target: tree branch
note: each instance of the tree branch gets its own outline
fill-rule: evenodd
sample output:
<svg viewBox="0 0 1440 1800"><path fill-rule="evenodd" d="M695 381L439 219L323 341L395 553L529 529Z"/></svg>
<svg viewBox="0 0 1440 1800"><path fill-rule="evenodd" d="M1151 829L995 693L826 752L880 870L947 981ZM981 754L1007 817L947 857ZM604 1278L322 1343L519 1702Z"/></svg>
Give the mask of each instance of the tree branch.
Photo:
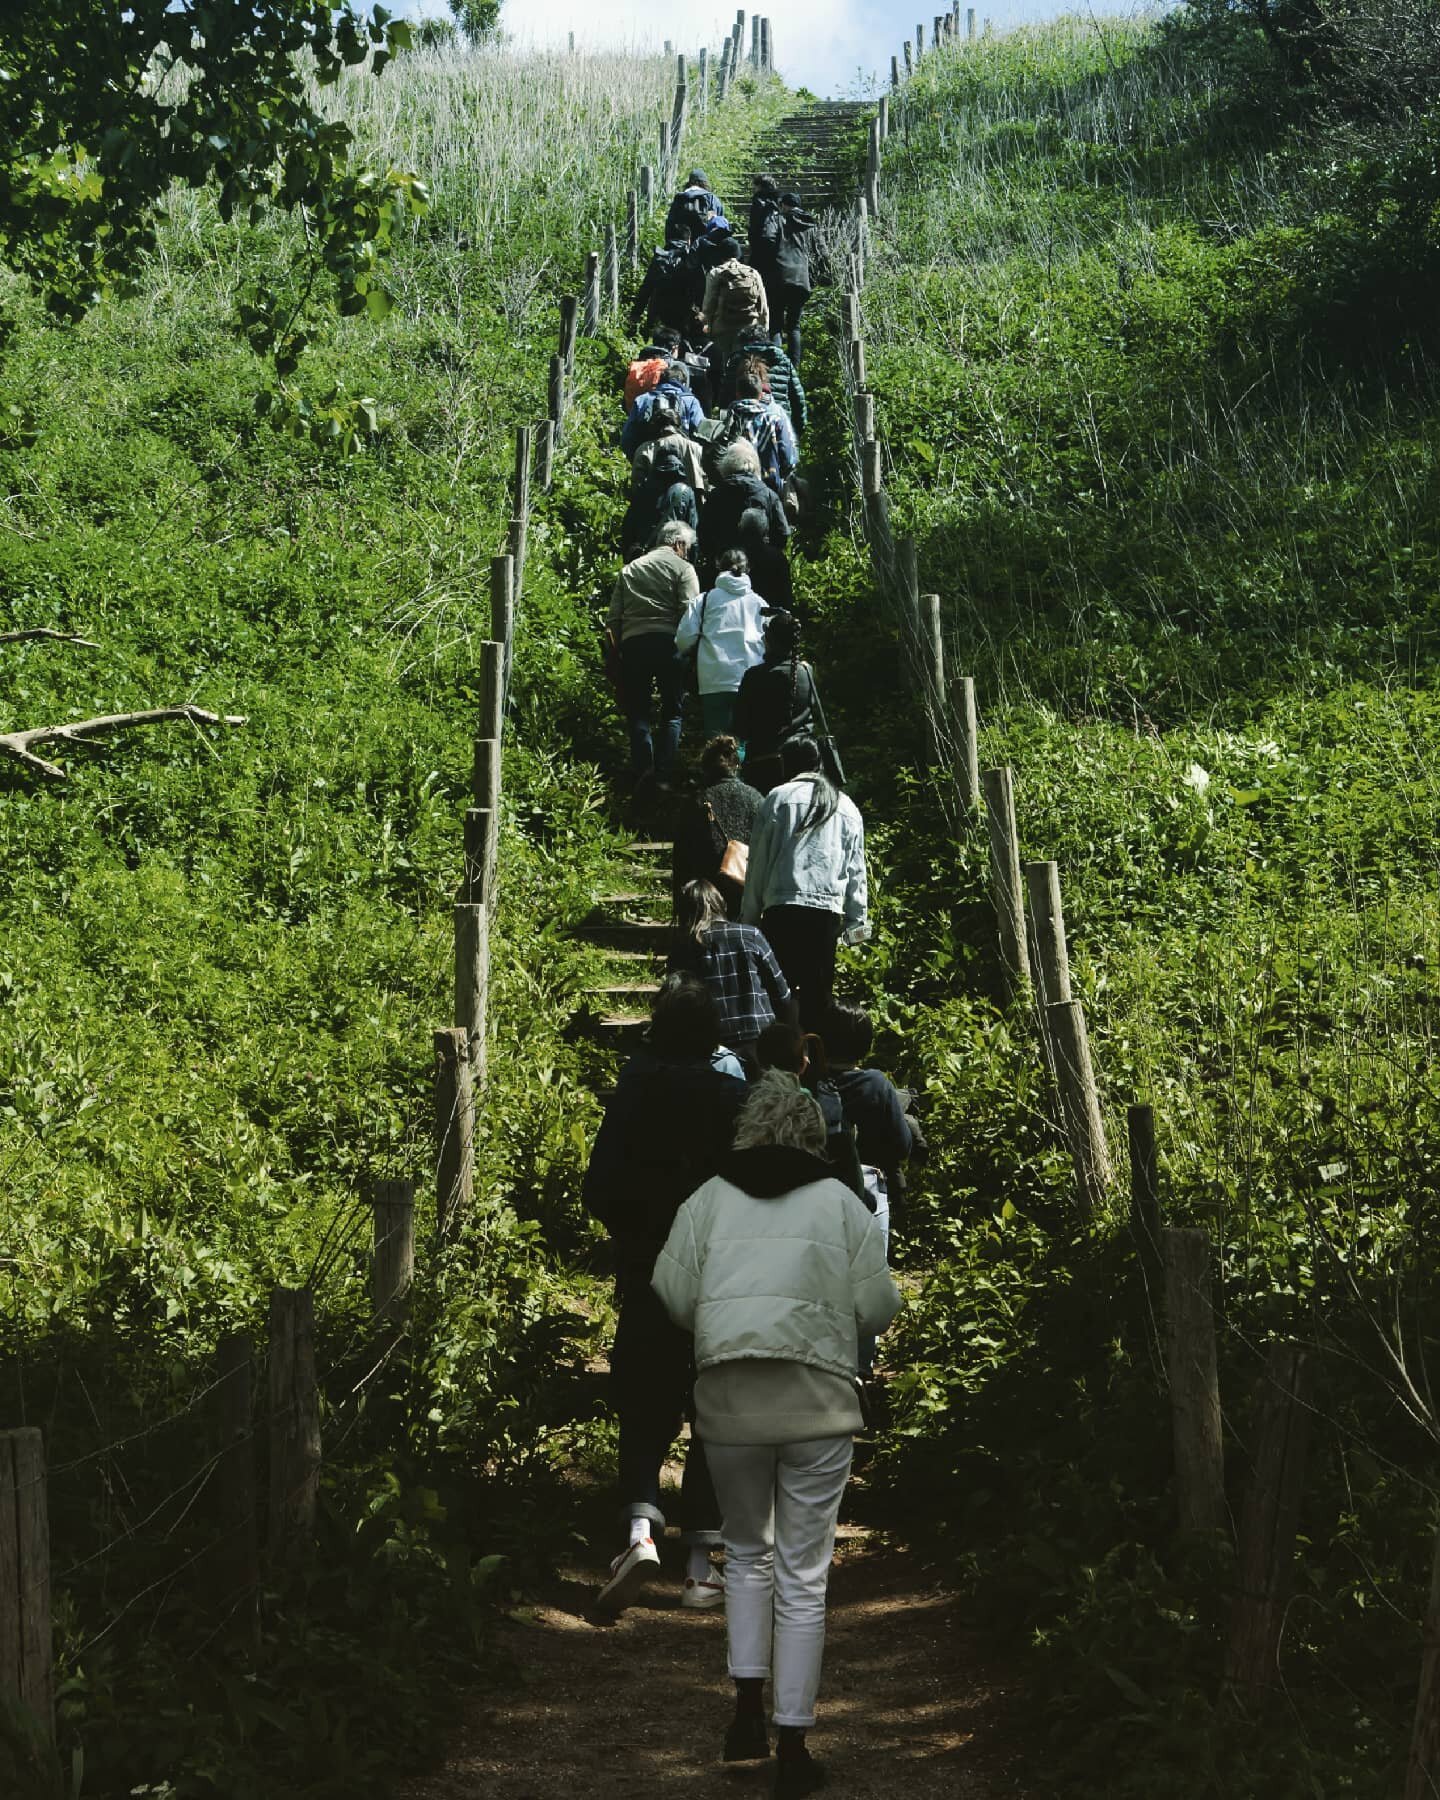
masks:
<svg viewBox="0 0 1440 1800"><path fill-rule="evenodd" d="M38 743L57 741L79 742L116 732L178 719L187 719L192 723L240 727L248 722L245 716L221 715L188 704L179 706L102 716L68 724L40 727L0 735L0 754L8 755L34 774L51 781L67 780L65 770L32 752L31 746Z"/></svg>
<svg viewBox="0 0 1440 1800"><path fill-rule="evenodd" d="M0 632L0 644L4 644L37 640L50 640L75 644L85 647L99 648L96 642L79 636L59 631L52 628L38 627L4 632Z"/></svg>

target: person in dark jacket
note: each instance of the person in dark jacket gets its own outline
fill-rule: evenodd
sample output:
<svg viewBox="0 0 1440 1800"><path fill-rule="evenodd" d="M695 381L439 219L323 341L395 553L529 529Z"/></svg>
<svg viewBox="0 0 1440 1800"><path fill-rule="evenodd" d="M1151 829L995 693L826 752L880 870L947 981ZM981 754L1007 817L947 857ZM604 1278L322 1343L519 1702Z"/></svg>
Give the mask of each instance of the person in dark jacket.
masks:
<svg viewBox="0 0 1440 1800"><path fill-rule="evenodd" d="M771 400L785 411L797 436L803 436L808 424L808 404L798 371L785 351L777 344L761 336L744 338L726 362L719 387L718 404L727 405L736 398L738 379L745 360L752 356L764 364L767 373Z"/></svg>
<svg viewBox="0 0 1440 1800"><path fill-rule="evenodd" d="M672 451L664 450L637 475L631 503L623 523L622 540L626 546L640 544L647 550L655 546L662 525L677 520L687 524L693 532L698 529L699 513L696 494L691 482L692 471L685 459Z"/></svg>
<svg viewBox="0 0 1440 1800"><path fill-rule="evenodd" d="M727 235L731 227L704 171L693 168L689 173L686 186L674 195L667 213L665 231L666 241L697 240L715 233L717 227Z"/></svg>
<svg viewBox="0 0 1440 1800"><path fill-rule="evenodd" d="M652 254L631 308L630 320L633 328L644 318L652 331L661 326L673 329L677 335L698 340L702 332L700 315L710 254L703 245L693 245L686 239L659 247Z"/></svg>
<svg viewBox="0 0 1440 1800"><path fill-rule="evenodd" d="M771 303L770 328L776 342L785 344L791 361L800 365L802 348L800 316L812 290L812 246L816 220L801 208L799 194L791 192L781 195L779 228L773 252L773 262L776 304Z"/></svg>
<svg viewBox="0 0 1440 1800"><path fill-rule="evenodd" d="M692 434L706 415L690 388L689 371L681 361L671 362L664 380L651 390L639 394L628 415L621 434L621 448L627 457L633 458L636 450L647 437L654 434L652 415L663 400L667 413L672 409L682 429Z"/></svg>
<svg viewBox="0 0 1440 1800"><path fill-rule="evenodd" d="M761 478L759 452L744 437L722 451L702 517L697 551L706 580L712 580L724 551L743 547L750 561L752 582L771 604L783 607L792 591L785 552L791 531L782 500ZM746 512L758 515L746 525Z"/></svg>
<svg viewBox="0 0 1440 1800"><path fill-rule="evenodd" d="M730 842L747 846L761 794L741 778L739 747L734 736L722 735L711 739L704 747L700 763L701 791L680 814L675 833L672 864L672 894L677 898L685 884L699 879L713 883L725 898L728 918L737 919L743 887L738 881L721 872L721 865Z"/></svg>
<svg viewBox="0 0 1440 1800"><path fill-rule="evenodd" d="M607 1230L614 1246L618 1321L611 1357L611 1398L618 1416L620 1512L630 1542L613 1561L596 1603L602 1612L620 1611L659 1569L654 1530L666 1523L659 1504L661 1469L682 1419L693 1414L693 1362L691 1341L671 1324L649 1285L656 1259L682 1202L716 1171L729 1148L746 1083L715 1068L712 1058L721 1038L718 1009L705 984L692 974L667 979L655 1001L647 1046L623 1068L595 1141L584 1184L584 1206ZM723 1603L723 1580L709 1563L709 1550L720 1542L721 1520L701 1445L692 1432L681 1489L681 1537L690 1552L681 1604L707 1610Z"/></svg>
<svg viewBox="0 0 1440 1800"><path fill-rule="evenodd" d="M755 176L749 213L746 251L747 259L760 275L766 290L772 321L775 316L775 294L778 290L774 264L775 252L782 224L779 202L780 189L772 176L762 174Z"/></svg>
<svg viewBox="0 0 1440 1800"><path fill-rule="evenodd" d="M825 1154L837 1177L868 1205L862 1171L853 1134L847 1123L840 1095L829 1071L825 1045L817 1034L803 1032L795 1019L778 1020L757 1039L754 1054L760 1069L779 1069L792 1075L809 1091L820 1108L826 1124L827 1140Z"/></svg>
<svg viewBox="0 0 1440 1800"><path fill-rule="evenodd" d="M814 737L817 728L815 712L817 692L811 667L799 657L799 626L792 613L776 610L766 623L765 661L745 673L736 698L735 733L745 747L744 778L764 795L784 779L781 746L791 739Z"/></svg>

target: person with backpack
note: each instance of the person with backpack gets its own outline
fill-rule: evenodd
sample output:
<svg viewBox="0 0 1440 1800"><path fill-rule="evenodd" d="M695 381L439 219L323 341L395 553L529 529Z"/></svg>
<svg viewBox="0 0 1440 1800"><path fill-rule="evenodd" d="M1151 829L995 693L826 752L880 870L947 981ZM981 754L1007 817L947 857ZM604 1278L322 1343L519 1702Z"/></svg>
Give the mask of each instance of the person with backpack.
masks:
<svg viewBox="0 0 1440 1800"><path fill-rule="evenodd" d="M761 174L754 178L752 199L749 212L747 239L747 259L760 275L765 288L772 318L775 312L775 291L774 251L780 227L779 188L772 176Z"/></svg>
<svg viewBox="0 0 1440 1800"><path fill-rule="evenodd" d="M752 443L740 434L740 420L731 421L738 436L709 463L714 472L701 520L699 551L702 568L716 571L725 551L742 547L750 560L752 579L773 605L785 605L792 589L786 552L791 529L781 500L761 479L759 454ZM705 451L713 451L714 443L701 447Z"/></svg>
<svg viewBox="0 0 1440 1800"><path fill-rule="evenodd" d="M743 922L760 925L775 951L790 987L798 994L802 1028L813 1031L832 1001L837 947L840 941L861 942L868 935L867 886L863 825L858 808L821 770L820 747L812 737L789 740L781 749L785 780L767 795L757 815L741 912Z"/></svg>
<svg viewBox="0 0 1440 1800"><path fill-rule="evenodd" d="M901 1307L874 1220L823 1159L827 1131L816 1103L791 1076L772 1069L751 1086L738 1117L733 1148L716 1173L680 1205L654 1270L653 1286L673 1325L694 1337L696 1419L724 1520L728 1670L735 1686L735 1713L722 1742L725 1761L764 1761L771 1754L763 1701L766 1678L773 1677L772 1718L778 1730L775 1800L799 1800L825 1785L825 1770L808 1752L823 1662L827 1581L855 1434L863 1425L856 1382L857 1336L885 1329Z"/></svg>
<svg viewBox="0 0 1440 1800"><path fill-rule="evenodd" d="M733 736L722 734L706 742L700 760L700 791L684 804L675 821L672 857L672 895L676 904L683 888L691 881L702 880L712 884L725 898L727 917L738 920L753 822L762 798L742 777L739 745Z"/></svg>
<svg viewBox="0 0 1440 1800"><path fill-rule="evenodd" d="M721 417L720 431L723 436L727 421L738 421L742 433L755 447L759 458L762 479L778 497L799 460L798 444L788 415L769 395L767 367L758 357L749 357L741 361L734 377L734 399Z"/></svg>
<svg viewBox="0 0 1440 1800"><path fill-rule="evenodd" d="M684 364L677 360L669 364L664 379L654 388L639 395L631 408L621 433L621 447L627 457L632 459L639 444L647 438L659 435L661 430L680 429L692 434L704 418L704 413L689 387L689 376Z"/></svg>
<svg viewBox="0 0 1440 1800"><path fill-rule="evenodd" d="M675 633L675 650L682 659L693 654L705 736L730 731L738 688L747 669L763 660L766 601L751 588L748 558L742 550L732 549L723 553L714 585L690 603Z"/></svg>
<svg viewBox="0 0 1440 1800"><path fill-rule="evenodd" d="M673 520L683 521L693 532L698 526L699 516L696 492L691 481L691 471L685 458L674 451L667 451L649 459L637 473L631 502L623 523L623 541L628 546L640 544L647 550L655 546L660 528Z"/></svg>
<svg viewBox="0 0 1440 1800"><path fill-rule="evenodd" d="M702 445L678 424L678 414L673 421L665 413L652 412L646 426L655 434L645 437L636 450L632 462L632 492L638 492L642 481L663 458L672 457L678 459L685 471L685 479L699 500L705 494L708 484L703 462Z"/></svg>
<svg viewBox="0 0 1440 1800"><path fill-rule="evenodd" d="M707 333L727 357L741 337L756 334L767 336L770 330L768 304L763 283L758 272L740 261L740 245L732 236L716 243L714 253L717 259L706 277L701 316Z"/></svg>
<svg viewBox="0 0 1440 1800"><path fill-rule="evenodd" d="M690 561L695 539L693 529L677 520L660 527L657 547L627 561L616 581L611 598L608 629L619 650L620 696L629 735L632 771L638 787L669 783L682 731L685 688L674 654L674 633L690 601L699 593L699 583ZM653 735L650 718L652 692L658 690L661 719L658 737Z"/></svg>
<svg viewBox="0 0 1440 1800"><path fill-rule="evenodd" d="M777 343L784 341L791 362L799 367L802 349L800 318L813 286L812 256L816 220L802 209L798 193L790 192L781 195L778 228L771 258L775 299L768 328L773 332Z"/></svg>
<svg viewBox="0 0 1440 1800"><path fill-rule="evenodd" d="M793 1019L779 1020L762 1033L755 1046L755 1059L761 1069L779 1069L794 1075L818 1103L827 1126L826 1157L838 1177L869 1207L853 1132L847 1123L839 1092L830 1076L824 1041L815 1034L803 1032Z"/></svg>
<svg viewBox="0 0 1440 1800"><path fill-rule="evenodd" d="M701 313L707 271L714 259L714 252L685 240L669 243L653 251L631 308L630 323L633 330L643 318L652 332L664 327L697 341L702 330Z"/></svg>
<svg viewBox="0 0 1440 1800"><path fill-rule="evenodd" d="M745 747L744 778L765 795L785 778L781 747L792 739L813 737L818 728L818 694L811 666L799 657L799 623L789 611L772 611L766 623L764 661L744 675L737 697L734 733Z"/></svg>
<svg viewBox="0 0 1440 1800"><path fill-rule="evenodd" d="M677 899L675 928L667 964L667 973L692 973L704 981L719 1010L722 1041L735 1053L748 1072L758 1072L755 1042L777 1019L793 1020L796 1007L770 945L758 928L729 920L723 894L709 881L699 880L686 884Z"/></svg>
<svg viewBox="0 0 1440 1800"><path fill-rule="evenodd" d="M803 437L808 425L808 404L799 373L787 353L768 337L757 335L742 339L725 363L718 390L718 401L722 406L735 400L738 375L747 359L753 358L765 367L769 396L786 414L797 437Z"/></svg>
<svg viewBox="0 0 1440 1800"><path fill-rule="evenodd" d="M652 333L652 342L637 353L627 367L623 391L623 409L628 413L641 393L651 391L665 379L671 361L682 360L682 340L678 331L666 325Z"/></svg>
<svg viewBox="0 0 1440 1800"><path fill-rule="evenodd" d="M617 1321L610 1361L611 1396L619 1427L618 1474L621 1525L629 1540L613 1561L595 1604L611 1615L630 1603L660 1568L655 1541L667 1522L660 1506L661 1470L683 1418L693 1418L693 1357L690 1342L668 1319L651 1286L653 1268L680 1204L717 1169L726 1154L746 1088L741 1078L717 1070L713 1057L721 1036L718 1008L704 983L691 974L667 979L656 996L645 1047L623 1067L595 1139L583 1186L584 1207L605 1227L614 1248ZM692 1427L680 1496L681 1540L688 1554L681 1605L706 1611L724 1604L723 1577L710 1564L710 1552L720 1541L720 1516L701 1441Z"/></svg>
<svg viewBox="0 0 1440 1800"><path fill-rule="evenodd" d="M665 225L665 241L698 241L708 234L713 235L717 224L729 233L729 223L704 171L699 169L691 169L685 187L675 194L668 208Z"/></svg>

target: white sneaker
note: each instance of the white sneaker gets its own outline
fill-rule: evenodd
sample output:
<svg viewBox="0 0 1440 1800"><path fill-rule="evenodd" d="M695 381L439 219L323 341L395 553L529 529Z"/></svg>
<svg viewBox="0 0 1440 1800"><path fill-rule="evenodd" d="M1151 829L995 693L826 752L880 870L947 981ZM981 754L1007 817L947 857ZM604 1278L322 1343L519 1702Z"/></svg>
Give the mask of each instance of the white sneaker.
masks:
<svg viewBox="0 0 1440 1800"><path fill-rule="evenodd" d="M725 1580L723 1571L712 1565L708 1576L698 1580L689 1576L685 1579L682 1590L681 1603L683 1608L697 1610L713 1610L723 1606L725 1598Z"/></svg>
<svg viewBox="0 0 1440 1800"><path fill-rule="evenodd" d="M659 1566L659 1557L652 1538L646 1538L632 1545L613 1560L610 1566L610 1577L598 1593L595 1604L599 1611L618 1612L631 1603L650 1576Z"/></svg>

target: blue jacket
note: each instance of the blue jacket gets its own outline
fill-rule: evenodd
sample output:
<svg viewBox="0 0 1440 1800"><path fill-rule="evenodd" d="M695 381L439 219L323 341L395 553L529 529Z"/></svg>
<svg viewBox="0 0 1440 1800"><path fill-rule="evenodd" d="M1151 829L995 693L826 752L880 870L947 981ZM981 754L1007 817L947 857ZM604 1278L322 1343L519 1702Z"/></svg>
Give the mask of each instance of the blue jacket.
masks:
<svg viewBox="0 0 1440 1800"><path fill-rule="evenodd" d="M706 415L693 393L671 382L661 382L655 389L638 396L627 418L621 436L621 448L628 457L632 457L643 440L643 427L660 396L665 396L675 404L683 430L692 434Z"/></svg>

